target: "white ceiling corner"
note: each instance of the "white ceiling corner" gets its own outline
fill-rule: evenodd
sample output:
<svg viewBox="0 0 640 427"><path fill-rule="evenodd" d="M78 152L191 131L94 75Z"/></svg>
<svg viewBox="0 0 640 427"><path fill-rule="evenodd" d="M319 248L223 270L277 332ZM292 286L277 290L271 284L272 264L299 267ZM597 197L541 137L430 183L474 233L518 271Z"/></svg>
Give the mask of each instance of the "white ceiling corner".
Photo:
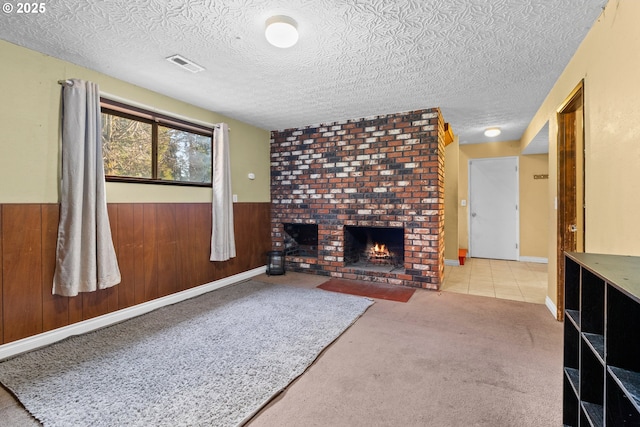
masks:
<svg viewBox="0 0 640 427"><path fill-rule="evenodd" d="M544 126L540 129L534 138L529 142L527 146L523 149L522 154L544 154L549 152L549 122L547 121Z"/></svg>
<svg viewBox="0 0 640 427"><path fill-rule="evenodd" d="M281 0L112 0L59 0L47 3L45 14L4 14L0 28L1 39L56 57L263 128L273 130L438 106L462 143L484 142L483 129L494 126L502 127L501 141L518 139L605 5L606 0L319 0L311 2L293 2ZM297 21L301 39L291 49L281 49L268 45L263 34L265 20L274 15L288 15ZM164 59L177 53L206 68L195 75L172 65Z"/></svg>

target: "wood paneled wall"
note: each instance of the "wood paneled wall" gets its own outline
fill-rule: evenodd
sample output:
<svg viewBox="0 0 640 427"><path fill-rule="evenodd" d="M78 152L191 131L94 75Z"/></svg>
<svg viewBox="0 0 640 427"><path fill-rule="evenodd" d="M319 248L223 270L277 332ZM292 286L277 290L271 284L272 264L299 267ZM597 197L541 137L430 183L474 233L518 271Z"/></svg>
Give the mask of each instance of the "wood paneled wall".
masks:
<svg viewBox="0 0 640 427"><path fill-rule="evenodd" d="M69 298L51 294L55 262L59 204L0 204L0 343L6 343L138 304L265 265L267 252L270 248L270 203L235 203L234 208L237 257L225 262L210 262L211 207L209 203L159 204L109 204L108 209L113 237L122 277L121 283L111 288Z"/></svg>

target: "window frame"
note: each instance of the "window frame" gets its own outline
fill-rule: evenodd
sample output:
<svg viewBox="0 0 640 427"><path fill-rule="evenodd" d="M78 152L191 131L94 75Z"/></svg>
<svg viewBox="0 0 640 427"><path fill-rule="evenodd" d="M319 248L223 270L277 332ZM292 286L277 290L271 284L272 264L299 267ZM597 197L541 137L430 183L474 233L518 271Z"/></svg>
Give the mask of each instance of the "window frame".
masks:
<svg viewBox="0 0 640 427"><path fill-rule="evenodd" d="M117 116L149 124L152 126L151 157L152 165L152 178L128 177L105 174L105 181L110 182L116 182L150 184L212 188L213 182L213 134L214 128L198 124L141 108L133 106L106 98L101 97L100 101L101 113ZM211 138L211 182L206 183L198 182L166 180L158 177L158 126L162 126Z"/></svg>

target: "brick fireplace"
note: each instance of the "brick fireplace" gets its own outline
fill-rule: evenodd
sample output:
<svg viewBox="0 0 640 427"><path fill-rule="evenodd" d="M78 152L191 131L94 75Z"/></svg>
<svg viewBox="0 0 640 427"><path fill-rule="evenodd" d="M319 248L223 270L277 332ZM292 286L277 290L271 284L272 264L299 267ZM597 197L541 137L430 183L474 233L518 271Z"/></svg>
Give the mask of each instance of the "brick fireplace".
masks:
<svg viewBox="0 0 640 427"><path fill-rule="evenodd" d="M379 282L438 290L443 278L444 224L444 122L439 108L434 108L271 132L271 184L272 248L286 252L286 269L335 277ZM390 255L369 255L375 243L384 244Z"/></svg>

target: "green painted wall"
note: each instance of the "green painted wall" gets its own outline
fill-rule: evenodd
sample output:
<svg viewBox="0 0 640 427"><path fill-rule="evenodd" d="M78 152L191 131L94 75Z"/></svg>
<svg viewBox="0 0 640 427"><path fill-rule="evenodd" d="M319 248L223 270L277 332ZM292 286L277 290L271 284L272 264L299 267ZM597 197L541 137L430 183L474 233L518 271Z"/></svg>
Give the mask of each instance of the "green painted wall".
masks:
<svg viewBox="0 0 640 427"><path fill-rule="evenodd" d="M72 78L88 80L98 83L102 92L150 109L206 123L227 122L231 128L230 138L233 193L238 195L238 202L268 202L270 198L270 155L269 148L270 132L198 107L179 101L85 68L0 40L0 91L3 101L0 106L0 203L58 203L58 186L60 147L60 103L61 87L57 81ZM211 189L160 185L116 183L107 183L108 202L203 202L211 200ZM257 177L250 181L247 176L251 172Z"/></svg>

